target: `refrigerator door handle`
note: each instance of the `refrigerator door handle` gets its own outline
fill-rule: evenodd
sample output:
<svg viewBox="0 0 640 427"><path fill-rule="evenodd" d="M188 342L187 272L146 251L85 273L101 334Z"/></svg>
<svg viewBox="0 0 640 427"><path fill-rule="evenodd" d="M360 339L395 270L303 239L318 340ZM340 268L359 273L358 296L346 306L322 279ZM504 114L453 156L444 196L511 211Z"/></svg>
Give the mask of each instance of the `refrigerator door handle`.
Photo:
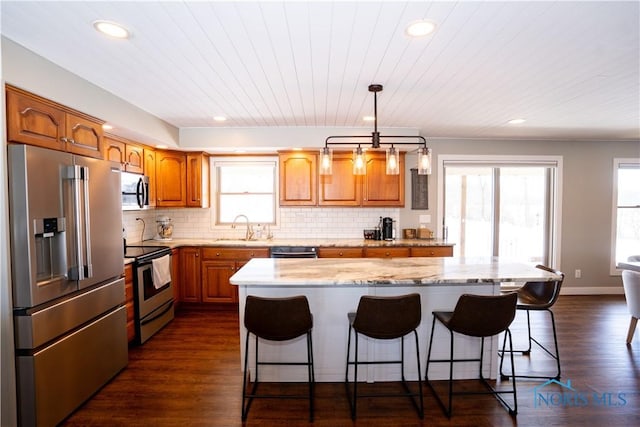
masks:
<svg viewBox="0 0 640 427"><path fill-rule="evenodd" d="M84 258L82 240L80 189L81 166L75 165L73 166L68 166L66 176L71 182L73 205L73 232L72 239L74 240L75 252L75 265L72 265L69 270L69 278L72 280L82 280L85 278L84 271Z"/></svg>
<svg viewBox="0 0 640 427"><path fill-rule="evenodd" d="M86 263L84 266L84 277L87 278L93 277L92 260L91 254L92 252L91 244L90 221L91 216L90 215L89 190L89 167L81 167L82 172L84 208L84 233L85 239Z"/></svg>

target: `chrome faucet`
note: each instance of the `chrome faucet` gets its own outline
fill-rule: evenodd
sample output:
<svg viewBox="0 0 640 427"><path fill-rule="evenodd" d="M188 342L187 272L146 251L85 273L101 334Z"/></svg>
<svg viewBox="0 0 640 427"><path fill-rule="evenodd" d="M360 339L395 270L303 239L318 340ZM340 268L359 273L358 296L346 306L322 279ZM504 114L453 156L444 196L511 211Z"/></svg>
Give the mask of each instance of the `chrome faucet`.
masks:
<svg viewBox="0 0 640 427"><path fill-rule="evenodd" d="M248 217L246 215L240 214L235 217L231 226L232 229L235 229L237 220L242 217L245 219L246 223L246 229L245 240L248 241L252 239L254 234L254 232L251 225L250 225Z"/></svg>

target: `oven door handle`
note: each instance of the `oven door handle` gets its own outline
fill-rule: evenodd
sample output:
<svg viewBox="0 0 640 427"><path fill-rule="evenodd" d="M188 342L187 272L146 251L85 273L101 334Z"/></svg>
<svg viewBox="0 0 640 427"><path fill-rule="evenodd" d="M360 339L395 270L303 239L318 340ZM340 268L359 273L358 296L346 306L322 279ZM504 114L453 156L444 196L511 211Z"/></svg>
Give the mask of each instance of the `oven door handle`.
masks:
<svg viewBox="0 0 640 427"><path fill-rule="evenodd" d="M174 300L171 300L169 304L166 305L166 308L159 313L150 318L146 318L140 322L141 325L145 325L152 322L157 319L161 317L165 314L172 308L174 304Z"/></svg>
<svg viewBox="0 0 640 427"><path fill-rule="evenodd" d="M315 252L309 252L304 251L300 252L272 252L271 254L271 258L317 258L317 253Z"/></svg>

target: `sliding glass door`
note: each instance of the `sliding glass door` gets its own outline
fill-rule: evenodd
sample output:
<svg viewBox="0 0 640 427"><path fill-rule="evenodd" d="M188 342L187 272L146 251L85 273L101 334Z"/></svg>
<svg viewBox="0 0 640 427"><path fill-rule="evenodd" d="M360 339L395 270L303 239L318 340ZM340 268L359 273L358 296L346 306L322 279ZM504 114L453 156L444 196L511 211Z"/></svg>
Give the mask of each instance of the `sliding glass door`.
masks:
<svg viewBox="0 0 640 427"><path fill-rule="evenodd" d="M444 163L444 231L449 241L454 242L454 255L467 257L480 256L498 256L536 263L551 265L553 253L556 182L556 164L518 163L505 163L450 161Z"/></svg>

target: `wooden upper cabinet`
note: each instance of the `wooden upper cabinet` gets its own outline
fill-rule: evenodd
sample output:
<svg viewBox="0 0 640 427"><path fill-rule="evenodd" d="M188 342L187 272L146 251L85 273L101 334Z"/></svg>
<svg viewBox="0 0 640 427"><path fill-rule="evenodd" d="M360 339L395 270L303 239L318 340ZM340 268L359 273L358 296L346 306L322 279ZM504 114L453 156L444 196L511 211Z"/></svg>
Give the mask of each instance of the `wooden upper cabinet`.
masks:
<svg viewBox="0 0 640 427"><path fill-rule="evenodd" d="M332 175L320 175L320 193L318 205L326 206L404 206L405 178L405 170L404 153L400 153L399 160L399 167L400 171L398 175L386 175L386 155L384 151L370 151L365 153L366 169L366 175L359 176L353 175L353 156L351 152L334 152L332 170Z"/></svg>
<svg viewBox="0 0 640 427"><path fill-rule="evenodd" d="M104 137L105 145L105 159L110 161L117 162L124 165L125 161L125 156L126 144L121 140L117 137L110 135L106 134Z"/></svg>
<svg viewBox="0 0 640 427"><path fill-rule="evenodd" d="M186 157L184 153L171 151L163 151L157 150L155 163L156 167L156 207L182 207L186 206L187 197L186 192Z"/></svg>
<svg viewBox="0 0 640 427"><path fill-rule="evenodd" d="M186 157L187 162L186 171L187 175L186 179L187 185L186 207L198 207L205 208L209 207L209 156L205 153L188 153Z"/></svg>
<svg viewBox="0 0 640 427"><path fill-rule="evenodd" d="M332 175L320 175L319 192L319 199L318 204L324 206L361 206L362 192L361 180L359 176L353 174L353 161L351 152L334 152L333 156L332 171Z"/></svg>
<svg viewBox="0 0 640 427"><path fill-rule="evenodd" d="M59 150L65 150L66 145L63 140L65 127L65 113L56 107L32 97L7 87L6 96L7 122L7 133L8 141L29 144Z"/></svg>
<svg viewBox="0 0 640 427"><path fill-rule="evenodd" d="M110 134L104 134L105 158L112 161L119 162L122 166L122 170L129 172L141 174L145 172L144 167L144 163L143 146L137 144L132 141Z"/></svg>
<svg viewBox="0 0 640 427"><path fill-rule="evenodd" d="M131 144L127 144L125 152L125 170L129 172L138 173L144 173L144 150L142 146Z"/></svg>
<svg viewBox="0 0 640 427"><path fill-rule="evenodd" d="M46 99L14 87L6 85L7 137L9 142L24 143L96 158L103 158L103 136L102 121Z"/></svg>
<svg viewBox="0 0 640 427"><path fill-rule="evenodd" d="M404 206L405 184L405 158L404 153L399 153L399 175L386 175L386 152L368 152L366 155L366 175L362 176L363 182L363 193L362 206Z"/></svg>
<svg viewBox="0 0 640 427"><path fill-rule="evenodd" d="M143 151L144 159L144 173L148 176L149 180L149 207L156 207L156 151L153 149L148 147L144 147Z"/></svg>
<svg viewBox="0 0 640 427"><path fill-rule="evenodd" d="M314 152L291 151L293 152L279 152L279 201L281 206L313 206L317 205L317 163L318 155Z"/></svg>
<svg viewBox="0 0 640 427"><path fill-rule="evenodd" d="M69 113L66 113L66 128L64 140L66 143L66 151L85 156L97 158L103 158L103 133L102 122L92 120L92 119Z"/></svg>

